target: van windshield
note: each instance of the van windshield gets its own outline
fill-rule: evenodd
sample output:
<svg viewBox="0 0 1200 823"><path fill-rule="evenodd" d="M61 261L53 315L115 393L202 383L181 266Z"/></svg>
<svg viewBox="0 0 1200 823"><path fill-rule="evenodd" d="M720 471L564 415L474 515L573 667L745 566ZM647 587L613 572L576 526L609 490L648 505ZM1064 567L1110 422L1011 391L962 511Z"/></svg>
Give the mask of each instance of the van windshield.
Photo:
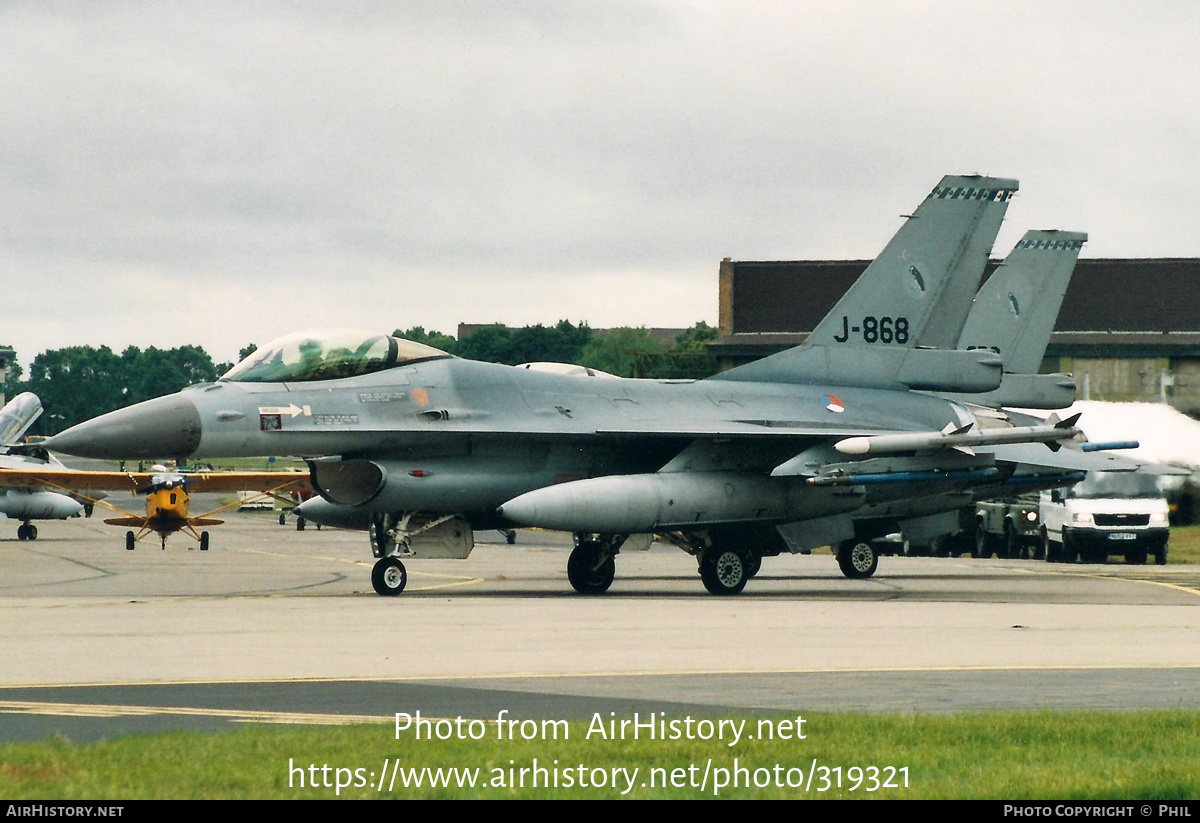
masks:
<svg viewBox="0 0 1200 823"><path fill-rule="evenodd" d="M1068 493L1069 497L1090 499L1105 498L1158 498L1162 496L1156 476L1134 471L1136 472L1090 472L1085 479L1073 487Z"/></svg>

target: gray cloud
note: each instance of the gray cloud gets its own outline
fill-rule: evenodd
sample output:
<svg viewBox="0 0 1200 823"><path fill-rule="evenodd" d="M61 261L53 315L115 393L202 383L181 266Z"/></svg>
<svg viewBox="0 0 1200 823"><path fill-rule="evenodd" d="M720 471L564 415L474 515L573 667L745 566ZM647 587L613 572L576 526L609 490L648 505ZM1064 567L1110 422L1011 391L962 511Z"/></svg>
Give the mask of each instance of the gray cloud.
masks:
<svg viewBox="0 0 1200 823"><path fill-rule="evenodd" d="M1200 114L1189 102L1200 69L1198 12L1183 4L1037 3L726 3L692 2L209 4L7 4L0 8L0 272L22 293L21 310L6 307L1 335L27 359L41 349L74 343L203 344L219 357L297 325L452 326L462 321L683 324L716 318L715 272L719 258L872 257L941 174L979 172L1019 177L1023 186L996 247L1001 255L1030 226L1089 230L1087 255L1200 256L1196 200L1184 183L1196 175Z"/></svg>

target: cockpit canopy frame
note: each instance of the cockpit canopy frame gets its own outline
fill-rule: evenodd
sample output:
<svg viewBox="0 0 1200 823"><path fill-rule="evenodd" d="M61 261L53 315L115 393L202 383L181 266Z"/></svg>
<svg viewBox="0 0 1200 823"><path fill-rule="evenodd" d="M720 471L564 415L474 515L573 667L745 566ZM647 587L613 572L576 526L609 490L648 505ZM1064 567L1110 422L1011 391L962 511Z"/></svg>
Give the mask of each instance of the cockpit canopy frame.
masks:
<svg viewBox="0 0 1200 823"><path fill-rule="evenodd" d="M221 381L258 383L281 382L293 383L340 379L368 374L420 361L452 357L448 353L427 345L385 334L347 329L333 329L290 334L264 345L220 377Z"/></svg>

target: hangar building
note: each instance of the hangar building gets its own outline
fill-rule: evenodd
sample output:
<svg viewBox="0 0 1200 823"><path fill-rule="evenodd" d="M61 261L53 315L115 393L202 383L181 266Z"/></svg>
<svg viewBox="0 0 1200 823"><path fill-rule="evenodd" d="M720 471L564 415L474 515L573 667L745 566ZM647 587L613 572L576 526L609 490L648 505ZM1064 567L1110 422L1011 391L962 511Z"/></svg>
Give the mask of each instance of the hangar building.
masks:
<svg viewBox="0 0 1200 823"><path fill-rule="evenodd" d="M1081 400L1132 401L1162 401L1195 416L1200 415L1200 258L1167 258L1159 259L1079 259L1042 366L1042 371L1074 373ZM719 265L719 338L708 346L724 370L801 343L871 261L864 260L763 262L726 260ZM990 261L984 276L989 277L1001 261Z"/></svg>

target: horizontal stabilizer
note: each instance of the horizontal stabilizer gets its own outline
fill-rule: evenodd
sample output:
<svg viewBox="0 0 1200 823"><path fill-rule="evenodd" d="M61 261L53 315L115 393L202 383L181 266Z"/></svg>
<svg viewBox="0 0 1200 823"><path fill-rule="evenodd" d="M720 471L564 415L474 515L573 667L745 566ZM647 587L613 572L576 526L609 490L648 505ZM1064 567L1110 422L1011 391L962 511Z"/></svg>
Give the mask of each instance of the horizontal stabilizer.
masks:
<svg viewBox="0 0 1200 823"><path fill-rule="evenodd" d="M1024 475L1035 474L1045 471L1102 471L1117 472L1142 471L1158 475L1189 475L1190 470L1142 461L1106 452L1084 452L1077 448L1063 448L1053 452L1034 444L1003 444L987 450L999 462L1019 464L1012 480L1017 480Z"/></svg>
<svg viewBox="0 0 1200 823"><path fill-rule="evenodd" d="M991 392L970 394L958 393L945 393L946 398L956 401L988 406L1048 410L1069 408L1076 400L1076 384L1072 375L1060 373L1048 374L1016 374L1005 372L1000 387Z"/></svg>

